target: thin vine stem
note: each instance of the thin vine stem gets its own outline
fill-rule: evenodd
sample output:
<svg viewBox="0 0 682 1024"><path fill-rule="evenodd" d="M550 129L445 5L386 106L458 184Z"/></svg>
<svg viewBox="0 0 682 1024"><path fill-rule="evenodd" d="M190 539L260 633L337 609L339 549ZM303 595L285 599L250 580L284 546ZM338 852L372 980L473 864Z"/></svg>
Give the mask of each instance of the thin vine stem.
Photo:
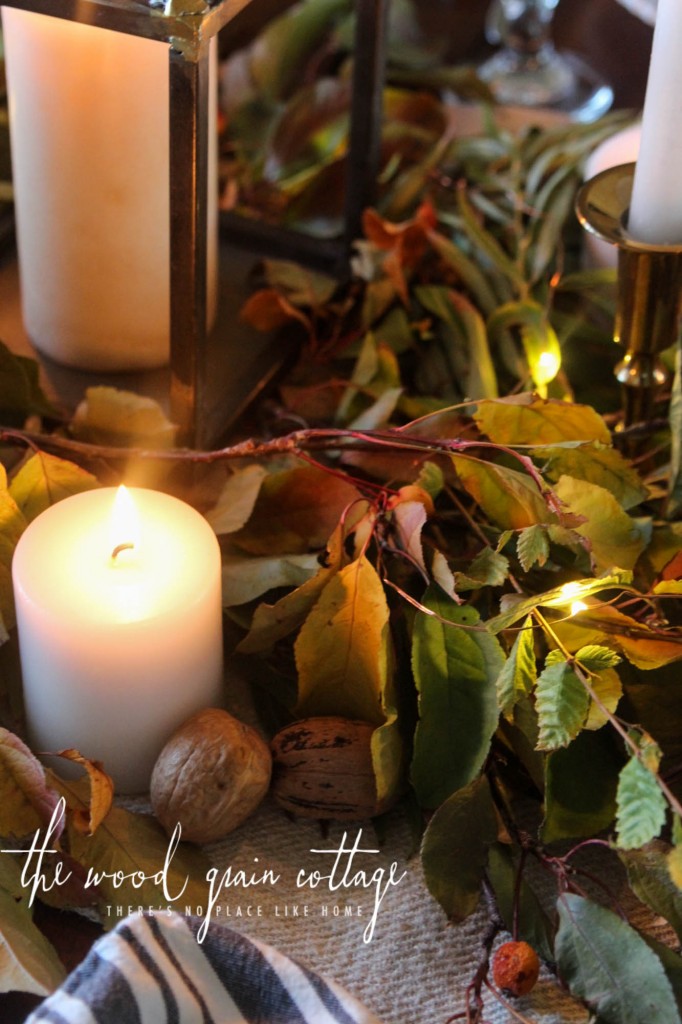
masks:
<svg viewBox="0 0 682 1024"><path fill-rule="evenodd" d="M362 431L340 428L310 428L262 441L251 438L226 447L210 450L188 449L157 449L131 448L93 444L55 435L40 434L8 427L0 427L0 441L31 446L93 459L125 460L133 456L141 460L186 461L198 464L208 464L230 460L264 458L315 451L370 451L374 449L390 448L394 453L418 453L424 455L451 455L475 449L493 450L512 457L521 464L553 511L560 511L558 499L547 486L540 473L528 457L509 447L482 440L452 439L424 439L407 435L398 428L381 431Z"/></svg>

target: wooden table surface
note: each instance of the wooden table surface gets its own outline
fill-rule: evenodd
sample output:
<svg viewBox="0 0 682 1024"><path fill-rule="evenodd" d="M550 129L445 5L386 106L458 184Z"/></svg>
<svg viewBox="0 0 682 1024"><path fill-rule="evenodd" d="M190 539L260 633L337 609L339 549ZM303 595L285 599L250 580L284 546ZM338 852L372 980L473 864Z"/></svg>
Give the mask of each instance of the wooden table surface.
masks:
<svg viewBox="0 0 682 1024"><path fill-rule="evenodd" d="M652 34L652 29L633 16L615 0L562 0L555 16L554 34L557 46L578 52L609 81L614 89L616 106L638 109L643 102ZM421 20L425 30L448 35L448 57L453 63L477 61L489 51L484 35L484 22L487 5L481 0L418 0ZM72 969L83 957L99 932L97 927L77 916L41 908L38 921L57 947L68 969ZM291 0L264 0L263 4L252 5L234 23L232 29L235 45L246 42L253 33L253 6L258 7L261 22L263 11L275 13L291 5ZM0 1021L4 1024L20 1024L39 1000L27 995L12 993L0 996Z"/></svg>

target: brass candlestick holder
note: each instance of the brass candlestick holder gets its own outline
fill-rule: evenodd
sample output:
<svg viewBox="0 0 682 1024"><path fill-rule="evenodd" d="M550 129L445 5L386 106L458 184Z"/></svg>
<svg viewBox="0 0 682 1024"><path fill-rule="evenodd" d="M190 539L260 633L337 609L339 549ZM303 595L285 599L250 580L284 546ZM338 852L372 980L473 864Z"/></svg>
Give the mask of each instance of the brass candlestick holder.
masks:
<svg viewBox="0 0 682 1024"><path fill-rule="evenodd" d="M623 427L651 421L657 393L668 377L658 354L678 340L682 310L682 245L654 245L638 242L628 235L626 225L634 175L634 163L604 170L583 185L577 197L577 214L583 226L601 239L618 247L618 285L614 340L625 348L625 356L615 369L615 376L623 387Z"/></svg>

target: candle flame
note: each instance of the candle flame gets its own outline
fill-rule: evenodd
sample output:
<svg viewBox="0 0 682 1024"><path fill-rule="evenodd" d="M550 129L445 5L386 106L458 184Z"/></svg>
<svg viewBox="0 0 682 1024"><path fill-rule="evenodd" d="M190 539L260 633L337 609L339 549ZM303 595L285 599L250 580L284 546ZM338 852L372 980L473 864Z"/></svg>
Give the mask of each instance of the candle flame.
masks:
<svg viewBox="0 0 682 1024"><path fill-rule="evenodd" d="M122 484L117 491L112 510L110 535L111 553L112 561L121 553L139 547L139 519L134 501L127 488Z"/></svg>

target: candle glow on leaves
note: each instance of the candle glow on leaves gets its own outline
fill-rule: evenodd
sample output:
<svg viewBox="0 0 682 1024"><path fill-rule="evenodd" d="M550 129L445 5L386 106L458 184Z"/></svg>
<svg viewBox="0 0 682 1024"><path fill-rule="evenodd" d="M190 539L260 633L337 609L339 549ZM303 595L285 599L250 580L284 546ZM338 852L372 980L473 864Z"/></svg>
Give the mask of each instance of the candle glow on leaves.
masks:
<svg viewBox="0 0 682 1024"><path fill-rule="evenodd" d="M583 601L579 599L582 589L579 583L573 581L565 584L561 587L561 592L562 596L567 602L570 601L570 609L569 616L572 617L588 608L587 604Z"/></svg>

